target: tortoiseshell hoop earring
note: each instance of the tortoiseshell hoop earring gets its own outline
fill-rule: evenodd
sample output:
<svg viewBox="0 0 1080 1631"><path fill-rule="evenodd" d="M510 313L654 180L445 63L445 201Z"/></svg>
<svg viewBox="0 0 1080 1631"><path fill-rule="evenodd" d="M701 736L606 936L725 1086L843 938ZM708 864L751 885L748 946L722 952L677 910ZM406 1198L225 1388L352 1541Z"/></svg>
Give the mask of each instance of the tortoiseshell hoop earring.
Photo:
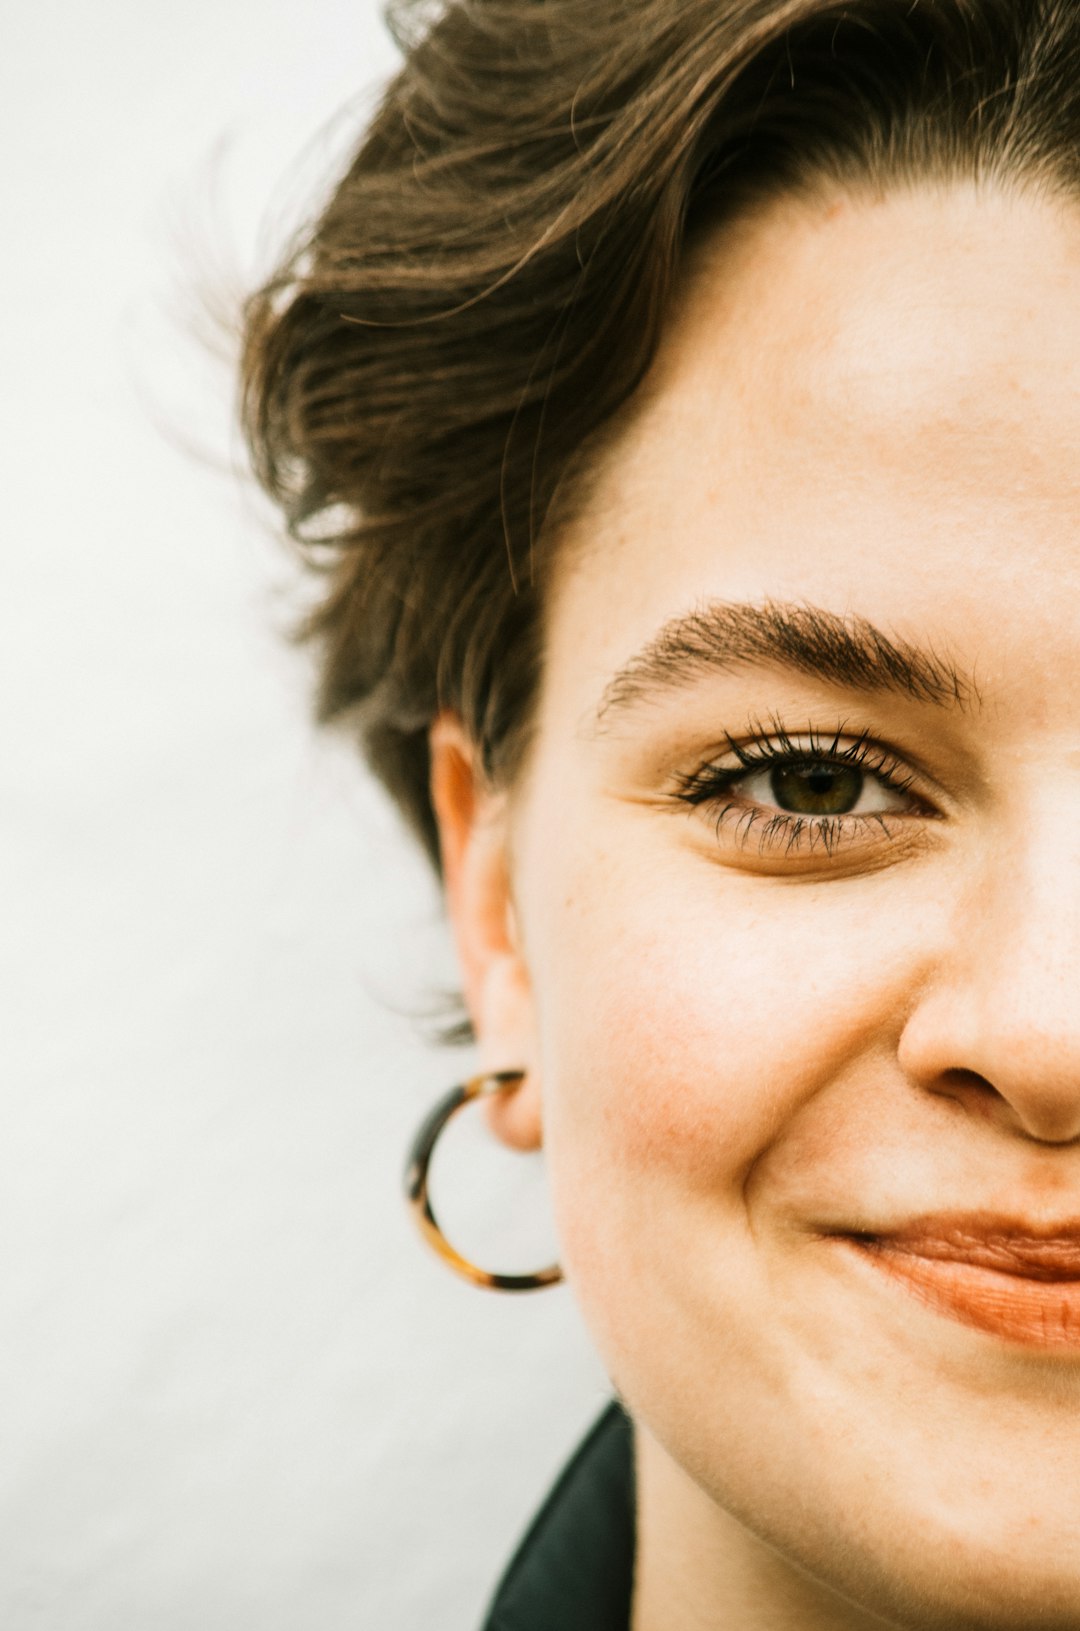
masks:
<svg viewBox="0 0 1080 1631"><path fill-rule="evenodd" d="M557 1265L529 1274L505 1274L486 1271L462 1256L447 1241L433 1213L428 1192L428 1170L437 1140L449 1120L462 1107L478 1098L512 1090L520 1086L526 1074L520 1070L479 1075L454 1088L438 1102L420 1126L412 1144L405 1176L406 1195L421 1233L442 1260L473 1285L516 1293L538 1289L560 1282L564 1276Z"/></svg>

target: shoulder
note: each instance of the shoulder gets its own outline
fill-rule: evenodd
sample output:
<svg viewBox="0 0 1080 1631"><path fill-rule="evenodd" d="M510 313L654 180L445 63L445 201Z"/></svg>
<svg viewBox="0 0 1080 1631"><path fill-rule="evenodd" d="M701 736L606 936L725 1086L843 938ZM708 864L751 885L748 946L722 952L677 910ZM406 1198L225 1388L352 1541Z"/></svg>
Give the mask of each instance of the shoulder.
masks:
<svg viewBox="0 0 1080 1631"><path fill-rule="evenodd" d="M558 1478L522 1540L497 1589L483 1631L547 1631L555 1624L563 1631L628 1631L635 1542L633 1440L631 1423L619 1404L614 1401L598 1419Z"/></svg>

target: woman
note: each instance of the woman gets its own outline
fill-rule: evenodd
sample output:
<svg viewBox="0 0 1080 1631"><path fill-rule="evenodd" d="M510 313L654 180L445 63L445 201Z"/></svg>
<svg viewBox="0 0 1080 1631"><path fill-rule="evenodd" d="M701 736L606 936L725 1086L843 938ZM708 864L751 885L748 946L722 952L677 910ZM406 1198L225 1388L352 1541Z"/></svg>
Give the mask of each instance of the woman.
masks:
<svg viewBox="0 0 1080 1631"><path fill-rule="evenodd" d="M1080 10L1044 0L469 0L403 30L406 64L310 237L248 309L245 417L260 474L329 576L310 629L323 651L322 716L354 719L371 760L441 870L484 1076L439 1108L419 1140L410 1183L427 1232L444 1246L425 1194L425 1159L450 1110L480 1090L506 1144L545 1150L565 1274L621 1400L586 1445L505 1578L490 1628L1080 1628L1080 550Z"/></svg>

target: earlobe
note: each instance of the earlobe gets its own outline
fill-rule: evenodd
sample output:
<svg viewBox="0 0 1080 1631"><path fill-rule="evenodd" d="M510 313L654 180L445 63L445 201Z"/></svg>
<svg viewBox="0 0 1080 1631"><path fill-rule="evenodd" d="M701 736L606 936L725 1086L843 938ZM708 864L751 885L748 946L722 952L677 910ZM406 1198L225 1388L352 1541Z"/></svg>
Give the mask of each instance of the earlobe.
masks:
<svg viewBox="0 0 1080 1631"><path fill-rule="evenodd" d="M527 1073L521 1088L485 1101L489 1125L502 1142L526 1150L538 1148L541 1141L539 1084L534 1066L532 997L528 973L520 947L511 891L506 828L506 797L486 784L475 749L457 716L445 712L434 721L430 735L432 800L438 824L447 903L461 967L466 1002L478 1042L480 1070L522 1069Z"/></svg>
<svg viewBox="0 0 1080 1631"><path fill-rule="evenodd" d="M542 1141L539 1076L533 1061L531 991L522 961L517 954L494 958L484 974L475 1024L479 1043L480 1064L482 1070L523 1069L526 1076L516 1090L486 1099L484 1109L489 1128L501 1141L518 1150L529 1151L540 1148ZM522 1037L520 1045L509 1039ZM519 1050L510 1058L515 1047Z"/></svg>

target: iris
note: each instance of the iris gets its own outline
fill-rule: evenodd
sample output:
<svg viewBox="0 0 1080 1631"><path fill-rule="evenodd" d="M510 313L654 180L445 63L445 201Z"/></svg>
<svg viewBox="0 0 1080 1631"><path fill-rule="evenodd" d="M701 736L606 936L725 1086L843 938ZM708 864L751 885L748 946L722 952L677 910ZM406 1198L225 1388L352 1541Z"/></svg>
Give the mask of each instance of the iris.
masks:
<svg viewBox="0 0 1080 1631"><path fill-rule="evenodd" d="M809 816L846 814L852 811L862 795L864 778L861 770L853 766L812 761L799 764L775 765L769 775L770 788L776 803L785 811Z"/></svg>

